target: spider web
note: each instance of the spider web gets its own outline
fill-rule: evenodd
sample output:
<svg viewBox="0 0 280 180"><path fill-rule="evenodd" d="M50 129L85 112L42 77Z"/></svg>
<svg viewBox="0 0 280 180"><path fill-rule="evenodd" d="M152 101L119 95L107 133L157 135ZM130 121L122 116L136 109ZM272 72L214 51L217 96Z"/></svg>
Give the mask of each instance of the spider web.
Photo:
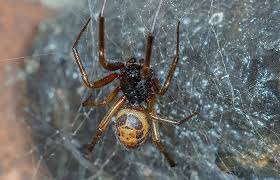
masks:
<svg viewBox="0 0 280 180"><path fill-rule="evenodd" d="M41 24L38 36L33 45L30 58L25 61L29 103L24 109L26 113L25 118L32 130L33 143L28 153L38 158L34 178L42 167L48 170L50 179L205 179L278 179L280 167L280 101L280 42L279 38L280 10L279 1L240 1L218 0L207 1L199 0L164 0L155 23L154 32L155 39L153 51L152 66L158 78L163 82L175 52L175 36L177 21L181 20L180 33L180 61L176 70L174 79L166 95L158 99L157 112L163 116L179 120L199 108L199 115L188 122L178 127L162 124L160 129L163 142L178 164L175 168L171 168L149 138L148 142L142 147L134 150L127 150L116 140L113 121L100 141L95 148L93 157L85 158L83 145L89 142L102 118L110 107L89 109L81 107L81 103L91 92L83 87L79 73L71 53L72 42L88 17L93 17L90 26L80 41L79 51L92 80L97 80L109 73L98 64L98 30L97 21L103 2L94 0L83 3L70 5L55 17ZM132 0L119 1L107 0L104 12L106 19L106 58L124 62L130 57L143 58L147 33L151 29L159 1L153 0L140 1ZM93 96L100 100L118 84L115 82L103 88L93 91ZM53 52L43 56L44 52Z"/></svg>

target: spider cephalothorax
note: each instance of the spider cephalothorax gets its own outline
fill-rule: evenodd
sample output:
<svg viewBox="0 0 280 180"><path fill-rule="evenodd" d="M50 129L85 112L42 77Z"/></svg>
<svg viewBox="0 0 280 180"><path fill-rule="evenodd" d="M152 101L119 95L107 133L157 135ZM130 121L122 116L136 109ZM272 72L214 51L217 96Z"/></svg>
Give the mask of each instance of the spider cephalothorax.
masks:
<svg viewBox="0 0 280 180"><path fill-rule="evenodd" d="M139 104L147 102L150 97L154 94L152 87L153 74L151 72L146 78L142 78L141 76L141 72L143 65L143 59L140 59L138 62L135 58L131 58L121 70L120 68L120 86L122 91L130 104Z"/></svg>
<svg viewBox="0 0 280 180"><path fill-rule="evenodd" d="M92 83L90 82L76 47L82 34L85 30L90 21L90 17L76 38L72 48L75 59L78 66L84 83L86 87L93 89L102 87L108 84L114 80L119 78L119 86L114 89L102 102L95 102L90 96L87 100L83 102L83 106L103 106L113 101L117 96L119 92L123 92L123 96L118 99L104 117L99 124L96 134L89 144L88 149L89 153L93 151L94 147L110 123L113 116L117 115L116 126L116 130L118 138L123 145L129 148L135 148L143 144L148 136L149 126L151 126L152 133L154 142L157 147L163 154L166 158L171 166L175 166L175 162L167 152L164 146L161 142L158 125L159 122L163 122L178 125L184 122L198 113L192 114L181 121L176 121L158 117L155 108L157 95L161 96L165 94L170 84L179 60L179 21L178 23L176 35L177 39L176 48L176 53L163 86L161 86L158 79L153 74L150 64L153 40L152 32L148 34L147 41L145 59L136 60L135 58L129 59L126 64L119 62L108 62L105 58L104 21L104 17L100 15L99 18L99 62L103 68L109 71L114 71L119 70L119 72L113 72L102 79Z"/></svg>

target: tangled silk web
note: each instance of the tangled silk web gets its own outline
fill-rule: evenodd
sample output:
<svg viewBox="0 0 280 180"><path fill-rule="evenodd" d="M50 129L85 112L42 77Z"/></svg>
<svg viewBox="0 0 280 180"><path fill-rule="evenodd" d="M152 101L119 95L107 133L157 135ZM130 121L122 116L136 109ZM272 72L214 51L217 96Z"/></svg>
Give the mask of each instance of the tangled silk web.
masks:
<svg viewBox="0 0 280 180"><path fill-rule="evenodd" d="M92 81L104 77L108 72L98 64L98 30L97 21L103 2L93 0L83 4L70 5L57 16L42 24L32 50L34 57L28 60L26 64L28 70L28 95L31 103L26 108L26 118L32 128L34 141L33 152L39 156L38 167L44 164L55 179L220 179L278 179L280 167L280 57L280 2L276 0L272 1L192 0L164 0L159 12L154 31L155 41L153 50L152 67L162 82L165 78L166 74L175 52L175 34L177 21L181 20L180 35L180 60L173 82L166 95L158 100L158 112L164 116L175 119L179 119L191 113L196 107L200 107L199 116L178 127L162 124L160 129L163 142L178 164L175 168L171 168L150 140L142 147L129 151L119 144L115 136L113 122L95 148L93 157L89 159L84 157L83 145L89 142L96 131L97 126L109 107L88 109L81 107L81 103L91 91L82 86L81 78L71 53L71 46L78 32L89 16L93 18L78 47ZM155 0L138 1L134 0L116 1L108 0L104 9L106 40L106 58L124 62L131 56L139 58L144 56L146 37L152 25L159 2ZM104 88L92 91L95 98L102 99L118 83L116 82Z"/></svg>

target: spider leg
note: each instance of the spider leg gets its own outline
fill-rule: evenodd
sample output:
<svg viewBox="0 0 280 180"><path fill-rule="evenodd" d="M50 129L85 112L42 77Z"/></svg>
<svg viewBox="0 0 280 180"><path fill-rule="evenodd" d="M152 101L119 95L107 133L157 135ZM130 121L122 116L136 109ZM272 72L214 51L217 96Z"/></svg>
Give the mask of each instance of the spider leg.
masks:
<svg viewBox="0 0 280 180"><path fill-rule="evenodd" d="M104 23L105 19L103 15L102 17L100 14L99 19L99 62L102 66L102 67L106 69L106 70L113 71L120 69L125 66L124 65L124 64L120 62L107 62L105 58L105 39L104 41L105 33L105 27Z"/></svg>
<svg viewBox="0 0 280 180"><path fill-rule="evenodd" d="M93 87L91 88L99 88L104 86L110 83L114 80L119 77L119 74L117 73L112 73L108 75L99 80L96 81L92 83Z"/></svg>
<svg viewBox="0 0 280 180"><path fill-rule="evenodd" d="M89 82L88 76L86 72L83 64L79 53L77 47L78 44L81 37L83 33L86 29L91 19L92 18L89 18L84 26L83 26L75 40L75 41L72 47L72 51L75 59L80 71L81 76L83 81L86 86L86 87L91 88L98 88L99 84L100 83L93 83ZM104 58L104 36L103 38L103 53L100 54L103 54L103 60ZM122 67L121 65L116 68L113 70L120 69ZM116 75L109 75L108 79L111 79L109 78ZM100 81L101 84L104 83L108 82L104 80L104 82L102 82ZM104 34L104 27L103 29L103 36ZM102 64L103 61L99 63L102 65ZM102 41L102 38L100 38L101 39ZM100 58L99 60L101 61ZM101 42L100 44L102 44ZM113 67L115 67L114 65ZM104 26L104 23L103 24Z"/></svg>
<svg viewBox="0 0 280 180"><path fill-rule="evenodd" d="M77 46L81 36L82 36L83 33L86 29L91 19L92 18L89 18L84 26L83 26L75 40L75 41L72 47L72 51L75 59L80 71L82 78L83 81L85 85L89 88L94 88L94 85L90 83L86 72L83 64L80 57L79 53L77 49Z"/></svg>
<svg viewBox="0 0 280 180"><path fill-rule="evenodd" d="M161 122L168 123L176 125L180 125L188 120L189 120L194 116L198 114L198 112L195 112L185 118L179 121L175 120L168 119L159 117L156 115L154 115L150 113L149 116L154 120Z"/></svg>
<svg viewBox="0 0 280 180"><path fill-rule="evenodd" d="M178 21L176 35L176 53L172 63L169 70L168 75L165 81L163 86L162 87L157 79L154 81L153 86L157 94L162 95L164 95L169 87L173 77L174 73L176 69L176 67L179 61L179 31L180 21Z"/></svg>
<svg viewBox="0 0 280 180"><path fill-rule="evenodd" d="M176 164L172 157L171 156L166 150L165 147L161 141L160 136L158 124L158 121L152 120L152 125L153 137L153 141L157 147L160 151L165 157L169 163L171 167L174 167Z"/></svg>
<svg viewBox="0 0 280 180"><path fill-rule="evenodd" d="M164 144L161 142L159 130L158 121L152 119L152 129L153 141L154 143L167 160L172 168L173 167L176 165L175 162L171 156L166 150ZM157 97L153 96L148 100L148 110L150 114L156 114L155 109L156 98Z"/></svg>
<svg viewBox="0 0 280 180"><path fill-rule="evenodd" d="M92 99L90 98L92 98L92 94L81 104L86 107L99 106L104 106L111 102L117 95L120 91L121 89L122 88L118 87L116 88L103 100L99 102L97 102Z"/></svg>
<svg viewBox="0 0 280 180"><path fill-rule="evenodd" d="M92 139L88 145L88 151L91 152L92 152L96 144L101 137L104 132L108 126L111 121L112 117L118 112L123 105L126 100L126 99L123 95L111 108L107 113L99 124L98 127L96 134Z"/></svg>
<svg viewBox="0 0 280 180"><path fill-rule="evenodd" d="M150 69L150 65L152 50L153 40L154 38L151 32L148 34L146 48L145 59L143 67L141 73L142 78L144 79L149 75Z"/></svg>

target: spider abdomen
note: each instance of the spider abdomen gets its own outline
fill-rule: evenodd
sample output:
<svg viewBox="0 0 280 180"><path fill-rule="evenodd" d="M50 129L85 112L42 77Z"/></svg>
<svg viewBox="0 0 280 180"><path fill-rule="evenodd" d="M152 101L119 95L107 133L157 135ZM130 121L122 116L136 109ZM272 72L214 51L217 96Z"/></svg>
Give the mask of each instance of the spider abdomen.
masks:
<svg viewBox="0 0 280 180"><path fill-rule="evenodd" d="M147 121L147 117L146 117L145 113L140 110L128 108L123 108L125 109L120 110L118 114L117 115L116 128L116 132L119 140L125 147L130 148L136 148L141 145L145 143L149 130L149 125Z"/></svg>
<svg viewBox="0 0 280 180"><path fill-rule="evenodd" d="M123 92L130 104L140 104L144 102L147 102L147 99L152 95L153 91L151 83L151 78L143 79L142 80L140 72L141 74L142 65L138 64L134 63L136 64L131 64L121 69L120 82L120 86Z"/></svg>

